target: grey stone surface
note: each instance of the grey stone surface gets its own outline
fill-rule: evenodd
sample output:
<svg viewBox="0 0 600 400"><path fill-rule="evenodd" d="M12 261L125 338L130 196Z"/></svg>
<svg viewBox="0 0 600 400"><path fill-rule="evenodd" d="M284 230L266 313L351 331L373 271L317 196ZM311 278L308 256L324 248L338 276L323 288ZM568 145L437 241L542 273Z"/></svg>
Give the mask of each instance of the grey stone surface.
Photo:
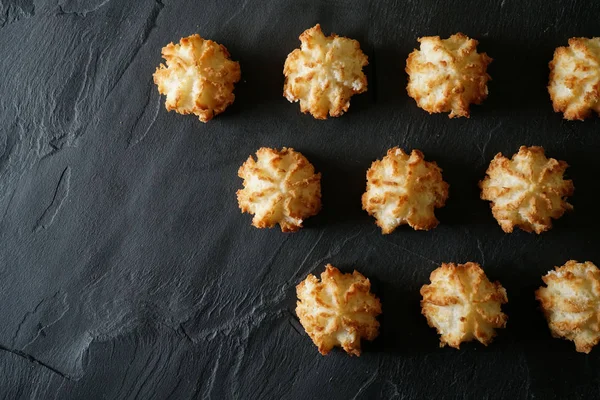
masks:
<svg viewBox="0 0 600 400"><path fill-rule="evenodd" d="M576 353L572 343L551 338L533 295L544 272L571 259L600 262L597 227L600 222L595 196L598 177L599 121L567 122L553 112L545 87L553 49L574 36L598 36L599 2L497 1L242 1L0 0L0 389L6 399L295 398L597 398L600 384L598 350L586 355ZM522 145L543 145L549 155L569 162L568 176L575 181L574 212L557 221L552 230L539 236L520 232L504 235L478 194L477 184L495 153L512 154ZM338 352L321 357L295 318L295 285L309 273L320 273L328 261L346 272L356 268L370 278L383 303L381 335L357 359ZM357 38L368 57L369 92L353 98L349 114L329 121L316 121L282 98L282 68L286 55L299 44L298 34L318 22L329 32ZM438 338L419 313L419 288L441 261L480 261L491 279L501 281L508 291L508 326L488 348L470 343L459 350L438 348ZM489 100L472 110L472 119L449 120L444 114L431 116L416 107L405 91L404 61L420 35L450 35L458 30L476 38L492 58ZM295 235L250 227L250 217L239 213L234 192L242 185L236 170L260 146L292 147L304 153L323 175L323 211ZM367 167L393 145L419 149L442 167L451 192L447 206L438 212L442 225L428 233L402 228L384 237L359 205ZM167 113L151 79L163 45L195 32L226 45L243 70L235 104L207 125L190 116Z"/></svg>

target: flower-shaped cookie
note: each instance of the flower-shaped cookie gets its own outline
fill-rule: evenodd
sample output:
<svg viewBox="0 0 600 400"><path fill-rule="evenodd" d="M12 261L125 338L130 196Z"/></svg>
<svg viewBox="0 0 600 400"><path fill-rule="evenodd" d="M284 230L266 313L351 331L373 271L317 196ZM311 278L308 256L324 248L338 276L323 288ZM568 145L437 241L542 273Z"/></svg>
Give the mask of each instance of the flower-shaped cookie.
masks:
<svg viewBox="0 0 600 400"><path fill-rule="evenodd" d="M569 38L569 47L558 47L555 51L553 60L549 63L550 75L548 88L555 112L562 112L565 119L570 120L583 120L594 112L600 113L600 37L590 38Z"/></svg>
<svg viewBox="0 0 600 400"><path fill-rule="evenodd" d="M434 209L444 206L448 193L449 186L442 178L441 170L435 162L426 162L421 151L413 150L409 156L401 148L395 147L388 151L386 156L381 160L374 161L367 173L367 184L366 191L362 197L362 208L376 218L377 225L381 227L383 234L392 233L398 225L407 224L416 230L426 230L436 227L438 222L434 214Z"/></svg>
<svg viewBox="0 0 600 400"><path fill-rule="evenodd" d="M442 41L439 36L425 37L419 38L420 50L414 50L407 58L406 71L409 76L407 88L408 93L417 103L419 107L431 113L450 112L449 117L469 117L469 104L481 104L488 94L487 82L490 78L486 71L488 64L493 60L484 53L477 53L477 41L468 37L461 33L458 33Z"/></svg>
<svg viewBox="0 0 600 400"><path fill-rule="evenodd" d="M380 300L370 292L370 281L358 272L343 274L336 268L329 264L321 275L321 282L312 273L296 287L298 300L296 312L302 325L317 347L321 354L326 355L335 346L341 346L348 354L359 356L361 351L361 339L374 340L378 334L379 323L376 318L382 312Z"/></svg>
<svg viewBox="0 0 600 400"><path fill-rule="evenodd" d="M573 208L565 199L573 194L574 188L572 181L563 179L563 174L568 166L567 162L546 158L543 148L535 146L529 147L521 146L518 153L509 160L499 152L490 163L485 179L479 183L481 190L481 199L491 201L492 213L504 231L510 234L516 226L528 232L534 231L538 234L548 230L552 227L552 218L556 219Z"/></svg>
<svg viewBox="0 0 600 400"><path fill-rule="evenodd" d="M170 43L162 49L162 55L167 65L161 64L154 74L154 81L158 88L159 92L167 97L165 104L167 110L173 110L181 114L195 114L202 122L206 122L225 110L234 100L234 84L240 80L241 73L239 63L231 60L230 55L225 47L213 41L201 38L198 33L181 39L179 44Z"/></svg>
<svg viewBox="0 0 600 400"><path fill-rule="evenodd" d="M506 291L499 282L491 283L479 265L470 261L465 264L442 263L442 266L433 271L430 276L431 284L423 286L420 291L423 298L421 302L422 313L427 319L429 326L435 327L441 336L440 347L447 345L458 349L461 343L475 339L487 346L492 340L495 335L495 328L504 328L508 318L501 310L501 305L507 303Z"/></svg>
<svg viewBox="0 0 600 400"><path fill-rule="evenodd" d="M540 287L536 292L536 297L540 302L542 308L553 336L565 338L574 342L578 352L589 353L600 340L600 270L591 262L580 263L572 260L550 272L542 278L547 287Z"/></svg>
<svg viewBox="0 0 600 400"><path fill-rule="evenodd" d="M262 147L256 153L256 162L251 155L238 171L238 176L244 179L244 188L237 191L237 195L239 206L243 212L254 214L252 224L258 228L269 228L278 223L283 232L293 232L301 228L303 220L318 213L321 206L321 198L320 173L316 175L313 165L300 153L290 148L284 148L280 151Z"/></svg>
<svg viewBox="0 0 600 400"><path fill-rule="evenodd" d="M368 64L367 56L361 51L359 43L355 40L331 34L328 38L324 36L319 24L303 32L300 37L301 48L295 50L288 55L284 67L285 82L284 87L284 96L291 102L300 102L301 111L310 113L316 119L326 119L328 114L333 117L338 117L348 110L351 96L367 91L367 79L361 69Z"/></svg>

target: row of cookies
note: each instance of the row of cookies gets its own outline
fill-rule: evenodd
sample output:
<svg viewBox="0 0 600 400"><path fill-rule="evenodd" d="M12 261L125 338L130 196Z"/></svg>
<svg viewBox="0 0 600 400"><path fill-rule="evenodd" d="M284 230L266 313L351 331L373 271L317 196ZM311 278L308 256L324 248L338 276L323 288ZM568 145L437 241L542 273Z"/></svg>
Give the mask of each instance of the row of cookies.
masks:
<svg viewBox="0 0 600 400"><path fill-rule="evenodd" d="M551 228L553 219L557 219L573 208L566 198L574 193L573 181L564 179L567 162L545 157L544 148L535 146L529 147L521 146L518 152L510 159L498 153L491 162L484 178L479 184L482 199L489 201L494 216L503 230L509 234L516 227L539 234ZM239 169L238 174L243 180L243 188L237 191L238 204L242 211L254 215L252 223L256 228L269 228L279 224L282 231L291 232L299 230L306 218L316 215L321 210L321 176L304 155L290 148L279 150L262 147L256 153L256 160L251 155ZM367 181L366 190L362 197L362 208L375 218L383 234L389 234L401 225L407 224L415 230L428 230L437 226L438 221L434 214L435 209L444 206L448 197L449 185L442 179L442 171L435 162L425 160L422 152L414 150L409 154L396 147L389 150L384 158L373 162L366 175Z"/></svg>
<svg viewBox="0 0 600 400"><path fill-rule="evenodd" d="M349 108L351 96L367 91L367 78L362 70L369 62L358 41L333 34L325 36L318 24L300 34L301 47L291 52L285 61L283 72L285 76L283 95L291 102L299 102L301 111L319 119L342 116ZM408 57L405 70L408 75L407 91L419 107L431 113L449 113L449 117L469 117L470 104L481 104L487 97L489 76L486 69L492 60L487 54L477 52L478 41L458 33L442 40L439 36L419 37L420 48L413 51ZM195 34L181 39L179 44L170 43L161 50L166 63L159 66L154 74L154 81L160 93L166 96L165 109L183 114L194 114L204 123L226 109L234 100L234 85L242 77L239 63L231 60L228 50L222 45ZM548 90L556 112L562 112L566 120L583 120L595 111L600 114L600 38L570 38L568 47L558 47L551 62Z"/></svg>
<svg viewBox="0 0 600 400"><path fill-rule="evenodd" d="M296 313L300 322L323 356L337 346L342 347L348 354L360 356L361 351L361 339L373 341L379 335L379 323L376 318L383 312L381 302L371 291L370 280L357 271L344 274L328 263L320 279L311 274L296 287L297 299ZM444 263L430 274L430 283L421 287L421 310L430 327L435 328L440 335L440 347L447 345L458 349L461 343L476 340L487 346L496 334L496 329L506 327L508 317L501 309L502 305L508 302L507 293L499 282L490 282L479 264L468 262L464 264ZM539 287L535 294L548 323L552 336L572 340L578 352L589 353L600 340L600 326L598 319L600 308L600 270L591 262L580 263L572 260L541 277L546 286Z"/></svg>

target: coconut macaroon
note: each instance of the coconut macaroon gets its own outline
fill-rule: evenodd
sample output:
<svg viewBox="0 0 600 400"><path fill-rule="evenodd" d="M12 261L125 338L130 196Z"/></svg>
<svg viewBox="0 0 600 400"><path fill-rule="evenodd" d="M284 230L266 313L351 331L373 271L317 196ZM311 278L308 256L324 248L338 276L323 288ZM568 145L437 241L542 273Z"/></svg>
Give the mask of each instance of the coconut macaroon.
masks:
<svg viewBox="0 0 600 400"><path fill-rule="evenodd" d="M600 340L600 270L591 262L578 263L577 261L571 260L561 267L557 267L542 278L547 287L540 287L535 294L536 298L539 302L547 320L551 332L554 337L567 339L573 341L578 352L589 353Z"/></svg>
<svg viewBox="0 0 600 400"><path fill-rule="evenodd" d="M298 300L296 312L302 325L322 355L326 355L334 346L340 346L350 355L360 356L361 350L361 339L374 340L379 334L379 323L375 317L382 313L380 300L370 291L371 287L369 279L357 272L343 274L336 268L329 264L321 275L321 281L311 273L296 287Z"/></svg>
<svg viewBox="0 0 600 400"><path fill-rule="evenodd" d="M351 96L367 91L367 78L361 69L368 64L367 56L362 52L358 41L332 34L326 38L323 33L319 24L300 34L301 47L290 53L285 61L284 70L285 79L284 88L284 96L291 102L300 102L301 112L310 114L317 119L326 119L329 115L333 117L339 117L349 109Z"/></svg>
<svg viewBox="0 0 600 400"><path fill-rule="evenodd" d="M256 161L250 156L239 169L238 174L243 180L244 188L237 191L237 195L239 206L243 212L254 214L252 225L258 228L270 228L278 224L283 232L293 232L300 229L305 219L318 213L321 207L321 173L315 173L313 165L300 153L285 147L280 151L263 147L256 152Z"/></svg>
<svg viewBox="0 0 600 400"><path fill-rule="evenodd" d="M377 225L382 228L382 234L388 234L394 231L399 225L407 224L416 230L428 230L437 226L438 222L434 214L434 209L444 206L448 193L449 185L443 180L441 170L435 162L425 162L423 153L418 150L413 150L409 155L399 148L395 147L388 151L386 156L381 160L374 161L367 173L367 184L366 191L362 197L362 208L375 217Z"/></svg>
<svg viewBox="0 0 600 400"><path fill-rule="evenodd" d="M223 112L235 99L233 92L235 83L239 81L241 75L239 63L232 61L226 47L211 40L205 40L198 33L188 37L182 38L178 44L171 43L162 48L162 55L166 62L166 66L162 63L157 69L153 76L160 93L166 96L165 106L168 111L174 111L181 114L195 114L203 122L209 121L216 115Z"/></svg>
<svg viewBox="0 0 600 400"><path fill-rule="evenodd" d="M558 47L555 51L553 60L549 63L550 73L548 90L552 101L555 112L562 112L565 119L570 120L582 120L591 115L593 111L600 114L600 37L593 38L570 38L568 47Z"/></svg>
<svg viewBox="0 0 600 400"><path fill-rule="evenodd" d="M464 264L444 263L430 274L431 284L423 286L420 292L423 298L421 302L422 314L426 317L430 327L435 327L440 335L440 347L448 346L458 349L461 343L475 339L487 346L492 340L495 335L495 328L504 328L508 318L501 310L501 305L508 302L506 291L499 282L490 282L478 263L468 262Z"/></svg>
<svg viewBox="0 0 600 400"><path fill-rule="evenodd" d="M491 79L487 72L487 66L493 60L484 53L477 53L478 41L470 38L460 32L443 40L438 36L424 37L417 39L420 43L420 50L415 49L408 57L405 71L409 75L407 89L408 93L417 103L419 107L431 113L450 112L449 117L470 117L469 104L481 104L488 94L487 82Z"/></svg>
<svg viewBox="0 0 600 400"><path fill-rule="evenodd" d="M550 229L553 225L551 220L561 217L565 212L573 209L572 205L567 202L566 198L574 193L573 181L562 178L568 165L566 162L546 157L542 147L535 146L529 147L521 146L518 153L508 159L499 152L491 162L487 171L487 175L479 184L482 199L491 201L492 213L505 233L513 232L514 227L518 227L525 231L539 234Z"/></svg>

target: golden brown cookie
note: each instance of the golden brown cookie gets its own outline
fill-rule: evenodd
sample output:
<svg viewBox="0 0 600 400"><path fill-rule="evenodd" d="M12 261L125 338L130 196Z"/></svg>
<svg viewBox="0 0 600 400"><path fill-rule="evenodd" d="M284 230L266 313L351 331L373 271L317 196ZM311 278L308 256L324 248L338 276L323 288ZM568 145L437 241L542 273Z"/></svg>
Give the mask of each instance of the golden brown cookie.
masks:
<svg viewBox="0 0 600 400"><path fill-rule="evenodd" d="M363 209L376 218L377 225L381 227L383 234L392 233L399 225L407 224L416 230L428 230L437 226L438 221L434 214L435 208L443 207L448 196L449 185L443 180L441 170L435 162L428 162L424 160L424 156L419 150L414 150L408 155L402 149L395 147L388 151L386 156L381 160L374 161L367 173L367 188L362 197L362 203Z"/></svg>
<svg viewBox="0 0 600 400"><path fill-rule="evenodd" d="M162 55L167 65L161 64L154 74L154 81L160 93L166 96L165 106L167 110L183 114L194 114L203 122L207 122L216 115L222 113L235 99L233 92L235 83L239 81L241 75L239 63L231 60L230 55L225 47L213 41L203 39L198 33L180 40L179 44L170 43L162 49Z"/></svg>
<svg viewBox="0 0 600 400"><path fill-rule="evenodd" d="M600 340L600 270L591 262L578 263L577 261L571 260L561 267L557 267L542 278L547 287L540 287L535 294L537 299L540 303L553 336L573 341L578 352L589 353Z"/></svg>
<svg viewBox="0 0 600 400"><path fill-rule="evenodd" d="M338 269L329 264L321 275L321 282L312 273L296 287L298 300L296 312L302 325L317 347L321 354L326 355L334 346L340 346L350 355L360 356L361 350L361 339L372 341L378 336L379 323L375 317L382 313L380 300L370 292L370 281L358 272L342 274Z"/></svg>
<svg viewBox="0 0 600 400"><path fill-rule="evenodd" d="M487 98L488 92L487 83L490 77L487 73L487 66L493 60L484 53L477 53L478 42L461 33L457 33L443 40L438 36L424 37L417 39L420 43L420 50L416 49L409 55L405 69L409 77L407 88L408 93L417 103L419 107L431 113L450 112L449 117L470 117L470 104L480 104Z"/></svg>
<svg viewBox="0 0 600 400"><path fill-rule="evenodd" d="M553 60L549 63L550 75L548 88L555 112L562 112L565 119L570 120L582 120L591 115L593 111L600 114L600 38L570 38L568 47L558 47L555 51Z"/></svg>
<svg viewBox="0 0 600 400"><path fill-rule="evenodd" d="M333 117L339 117L349 109L351 96L367 91L367 79L362 70L368 63L367 56L361 51L359 43L355 40L332 34L328 37L324 36L319 24L303 32L300 37L301 45L300 49L296 49L288 55L284 67L285 82L284 87L284 96L291 102L300 102L301 112L309 113L318 119L326 119L329 115Z"/></svg>
<svg viewBox="0 0 600 400"><path fill-rule="evenodd" d="M562 178L568 165L566 162L546 157L543 148L535 146L529 147L521 146L518 153L509 159L498 153L491 162L487 171L487 175L479 184L481 191L481 199L491 201L492 213L504 231L508 233L512 232L515 226L529 232L533 231L538 234L548 230L552 227L552 219L560 218L565 212L573 209L572 205L567 202L566 198L574 193L573 181Z"/></svg>
<svg viewBox="0 0 600 400"><path fill-rule="evenodd" d="M427 319L429 326L435 327L440 335L440 347L447 345L458 349L462 342L477 340L487 346L492 340L495 335L495 328L504 328L508 318L501 310L501 305L508 302L506 291L499 282L490 282L482 269L477 263L468 262L464 264L444 263L430 274L431 284L421 287L422 302L421 300L422 313Z"/></svg>
<svg viewBox="0 0 600 400"><path fill-rule="evenodd" d="M282 232L292 232L300 229L305 219L318 213L321 207L321 198L320 173L316 174L313 165L300 153L290 148L284 148L280 151L263 147L256 152L256 161L250 156L238 171L238 176L244 179L244 188L237 191L237 195L239 206L243 212L254 214L252 224L258 228L270 228L279 223Z"/></svg>

